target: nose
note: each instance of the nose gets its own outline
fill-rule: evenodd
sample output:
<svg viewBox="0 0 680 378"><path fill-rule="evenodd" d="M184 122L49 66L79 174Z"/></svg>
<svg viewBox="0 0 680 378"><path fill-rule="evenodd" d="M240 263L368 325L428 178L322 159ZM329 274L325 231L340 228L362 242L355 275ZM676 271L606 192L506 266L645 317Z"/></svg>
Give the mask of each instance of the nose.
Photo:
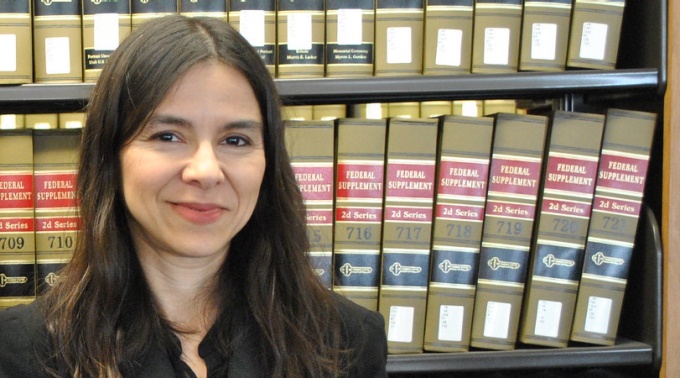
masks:
<svg viewBox="0 0 680 378"><path fill-rule="evenodd" d="M182 180L187 183L198 186L204 189L210 188L220 184L225 178L225 176L219 160L213 147L209 142L199 144L189 159L182 172Z"/></svg>

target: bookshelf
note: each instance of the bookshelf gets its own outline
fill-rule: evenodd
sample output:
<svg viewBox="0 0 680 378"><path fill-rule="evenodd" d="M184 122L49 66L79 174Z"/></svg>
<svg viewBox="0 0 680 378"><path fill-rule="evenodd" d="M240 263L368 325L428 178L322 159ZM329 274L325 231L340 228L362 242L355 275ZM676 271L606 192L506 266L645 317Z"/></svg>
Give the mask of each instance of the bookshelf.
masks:
<svg viewBox="0 0 680 378"><path fill-rule="evenodd" d="M526 72L507 74L484 74L445 76L375 77L356 79L336 78L300 79L276 79L279 90L285 104L315 104L446 100L511 98L532 100L553 99L559 108L574 111L599 111L611 106L657 112L661 123L665 122L664 99L667 84L668 0L628 0L624 15L618 67L614 70L571 70L555 73ZM662 194L664 164L664 135L658 126L645 196L646 206L641 217L633 266L630 275L617 343L610 347L579 345L563 349L538 348L521 346L511 351L474 351L463 353L431 353L389 356L387 368L390 376L448 376L452 373L478 373L558 371L565 369L601 369L622 376L650 377L659 375L662 361L664 261L665 248L660 237L660 226L669 227L658 222L665 206ZM35 84L0 86L0 113L33 113L78 111L86 107L93 85L89 83L76 84Z"/></svg>

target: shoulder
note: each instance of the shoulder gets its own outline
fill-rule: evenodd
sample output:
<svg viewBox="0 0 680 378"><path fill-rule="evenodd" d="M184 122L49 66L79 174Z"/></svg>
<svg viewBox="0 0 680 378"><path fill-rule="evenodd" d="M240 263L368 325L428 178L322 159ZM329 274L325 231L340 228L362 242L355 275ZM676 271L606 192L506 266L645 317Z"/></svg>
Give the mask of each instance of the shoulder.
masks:
<svg viewBox="0 0 680 378"><path fill-rule="evenodd" d="M339 315L346 342L345 346L350 352L351 359L349 376L357 376L354 372L365 377L386 377L387 343L384 320L381 314L367 309L336 293L332 293L331 296Z"/></svg>
<svg viewBox="0 0 680 378"><path fill-rule="evenodd" d="M33 303L29 305L19 305L0 311L0 339L3 345L0 349L0 378L9 377L37 377L41 375L36 350L38 343L45 340L43 317L39 313L37 304Z"/></svg>

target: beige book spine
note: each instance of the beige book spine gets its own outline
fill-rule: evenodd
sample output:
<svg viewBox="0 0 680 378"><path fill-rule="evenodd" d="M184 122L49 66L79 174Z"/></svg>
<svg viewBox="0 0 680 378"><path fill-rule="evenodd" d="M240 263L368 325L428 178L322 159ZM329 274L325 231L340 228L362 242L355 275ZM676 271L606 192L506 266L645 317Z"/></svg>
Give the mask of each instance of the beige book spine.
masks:
<svg viewBox="0 0 680 378"><path fill-rule="evenodd" d="M572 0L544 1L532 1L528 0L524 2L522 25L522 32L520 46L520 54L519 71L565 71L571 16Z"/></svg>
<svg viewBox="0 0 680 378"><path fill-rule="evenodd" d="M437 192L427 304L424 349L428 351L449 352L467 351L469 347L480 248L484 217L484 211L488 182L489 165L493 132L493 117L445 116L443 120L438 159L438 169Z"/></svg>
<svg viewBox="0 0 680 378"><path fill-rule="evenodd" d="M409 102L395 102L387 104L387 117L400 118L409 118L414 119L421 118L420 109L420 102L414 101Z"/></svg>
<svg viewBox="0 0 680 378"><path fill-rule="evenodd" d="M20 0L22 1L0 2L0 50L2 53L0 56L0 84L27 84L33 82L33 46L31 0Z"/></svg>
<svg viewBox="0 0 680 378"><path fill-rule="evenodd" d="M625 0L608 0L594 1L574 0L567 57L567 67L598 69L614 69L616 66L618 53Z"/></svg>
<svg viewBox="0 0 680 378"><path fill-rule="evenodd" d="M379 120L344 118L337 121L336 177L334 247L334 282L333 289L366 308L374 311L378 311L378 294L380 274L380 249L382 236L385 153L387 124L385 119Z"/></svg>
<svg viewBox="0 0 680 378"><path fill-rule="evenodd" d="M350 106L350 115L355 118L379 119L388 117L388 103L366 103L362 104L355 104Z"/></svg>
<svg viewBox="0 0 680 378"><path fill-rule="evenodd" d="M305 121L312 121L314 118L314 105L288 105L282 107L282 116L284 120Z"/></svg>
<svg viewBox="0 0 680 378"><path fill-rule="evenodd" d="M81 228L80 213L76 198L76 184L78 153L81 136L81 130L33 130L35 193L36 249L36 276L37 294L41 293L56 282L60 268L71 259L76 242L77 236Z"/></svg>
<svg viewBox="0 0 680 378"><path fill-rule="evenodd" d="M324 48L325 44L325 16L323 0L300 0L293 2L286 0L277 0L277 51L276 78L316 78L324 76L325 54Z"/></svg>
<svg viewBox="0 0 680 378"><path fill-rule="evenodd" d="M97 3L88 1L84 1L82 15L83 31L82 35L84 78L84 82L94 82L99 76L104 65L108 60L110 55L131 32L131 21L130 0L121 0L114 2L103 2Z"/></svg>
<svg viewBox="0 0 680 378"><path fill-rule="evenodd" d="M544 116L498 113L495 117L495 128L481 248L470 346L487 349L506 350L515 348L528 261L542 167L548 119Z"/></svg>
<svg viewBox="0 0 680 378"><path fill-rule="evenodd" d="M419 112L421 118L427 118L453 114L453 105L452 101L444 100L446 101L424 101L420 102L420 108Z"/></svg>
<svg viewBox="0 0 680 378"><path fill-rule="evenodd" d="M0 131L0 290L0 308L9 307L16 304L31 302L35 297L35 224L33 204L34 194L32 133L28 130Z"/></svg>
<svg viewBox="0 0 680 378"><path fill-rule="evenodd" d="M286 144L297 183L302 194L307 213L307 224L310 247L309 254L316 273L323 284L328 288L332 288L333 215L334 199L334 152L335 146L334 121L285 121Z"/></svg>
<svg viewBox="0 0 680 378"><path fill-rule="evenodd" d="M373 0L366 0L356 1L349 5L344 0L326 0L326 59L325 76L330 77L359 77L372 76L374 69L375 8Z"/></svg>
<svg viewBox="0 0 680 378"><path fill-rule="evenodd" d="M0 114L0 130L10 130L21 129L25 128L25 114Z"/></svg>
<svg viewBox="0 0 680 378"><path fill-rule="evenodd" d="M46 2L34 1L33 25L34 83L83 83L82 32L81 0L70 0L61 2Z"/></svg>
<svg viewBox="0 0 680 378"><path fill-rule="evenodd" d="M376 11L375 51L374 76L394 76L417 75L422 74L423 68L424 4L424 0L399 1L397 5L393 5L387 0L377 0Z"/></svg>
<svg viewBox="0 0 680 378"><path fill-rule="evenodd" d="M58 128L58 113L37 113L35 114L25 114L25 127L29 129L44 130L50 129L54 129Z"/></svg>
<svg viewBox="0 0 680 378"><path fill-rule="evenodd" d="M277 29L276 22L276 4L275 0L229 0L229 21L230 25L240 32L256 50L265 63L268 70L272 76L276 76L276 33Z"/></svg>
<svg viewBox="0 0 680 378"><path fill-rule="evenodd" d="M569 339L589 222L597 173L604 123L604 115L573 112L555 111L552 116L550 138L543 177L542 194L538 207L537 225L532 244L531 259L527 280L520 330L520 341L527 344L566 348Z"/></svg>
<svg viewBox="0 0 680 378"><path fill-rule="evenodd" d="M407 353L422 353L423 346L433 211L438 129L439 119L413 119L391 118L388 122L388 134L386 163L384 215L382 238L382 268L379 301L379 311L386 320L386 329L389 354Z"/></svg>
<svg viewBox="0 0 680 378"><path fill-rule="evenodd" d="M452 115L460 115L474 117L480 117L485 114L484 109L484 100L454 100L453 103Z"/></svg>
<svg viewBox="0 0 680 378"><path fill-rule="evenodd" d="M657 115L652 113L614 109L609 109L606 114L604 133L593 207L586 245L584 260L570 340L601 345L613 345L616 339L625 289L629 272L650 157Z"/></svg>
<svg viewBox="0 0 680 378"><path fill-rule="evenodd" d="M474 0L427 0L425 11L425 20L423 61L423 75L444 75L467 74L471 73L472 40L474 5Z"/></svg>
<svg viewBox="0 0 680 378"><path fill-rule="evenodd" d="M222 0L218 1L210 0L179 0L179 13L188 17L213 17L221 20L228 23L228 7L229 0Z"/></svg>
<svg viewBox="0 0 680 378"><path fill-rule="evenodd" d="M179 6L177 0L130 0L131 12L131 29L134 30L147 20L179 13Z"/></svg>
<svg viewBox="0 0 680 378"><path fill-rule="evenodd" d="M518 71L520 38L523 1L519 0L492 1L484 0L476 0L475 3L472 50L472 60L471 73L510 73Z"/></svg>
<svg viewBox="0 0 680 378"><path fill-rule="evenodd" d="M317 120L330 120L339 119L347 117L347 104L326 104L322 105L312 105L312 119Z"/></svg>

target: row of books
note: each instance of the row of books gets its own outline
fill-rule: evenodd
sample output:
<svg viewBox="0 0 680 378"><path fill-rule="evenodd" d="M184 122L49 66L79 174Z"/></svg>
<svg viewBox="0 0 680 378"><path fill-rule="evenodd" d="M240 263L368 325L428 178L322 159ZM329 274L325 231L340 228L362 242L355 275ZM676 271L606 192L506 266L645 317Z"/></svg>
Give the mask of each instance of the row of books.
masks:
<svg viewBox="0 0 680 378"><path fill-rule="evenodd" d="M424 119L340 119L333 121L287 121L287 142L296 176L307 207L311 259L323 283L367 308L380 311L386 319L390 354L429 351L465 351L474 348L501 350L513 349L520 343L566 348L573 341L611 346L615 341L643 193L656 118L655 114L609 108L606 115L558 111L550 115L499 113L491 117L446 116Z"/></svg>
<svg viewBox="0 0 680 378"><path fill-rule="evenodd" d="M614 69L616 65L625 0L362 0L226 0L222 1L192 0L45 1L15 0L0 3L0 84L93 82L111 53L132 30L148 19L175 13L191 16L214 16L229 22L256 48L274 76L281 78L418 75L441 75L475 73L504 73L522 71L560 71L569 68Z"/></svg>

